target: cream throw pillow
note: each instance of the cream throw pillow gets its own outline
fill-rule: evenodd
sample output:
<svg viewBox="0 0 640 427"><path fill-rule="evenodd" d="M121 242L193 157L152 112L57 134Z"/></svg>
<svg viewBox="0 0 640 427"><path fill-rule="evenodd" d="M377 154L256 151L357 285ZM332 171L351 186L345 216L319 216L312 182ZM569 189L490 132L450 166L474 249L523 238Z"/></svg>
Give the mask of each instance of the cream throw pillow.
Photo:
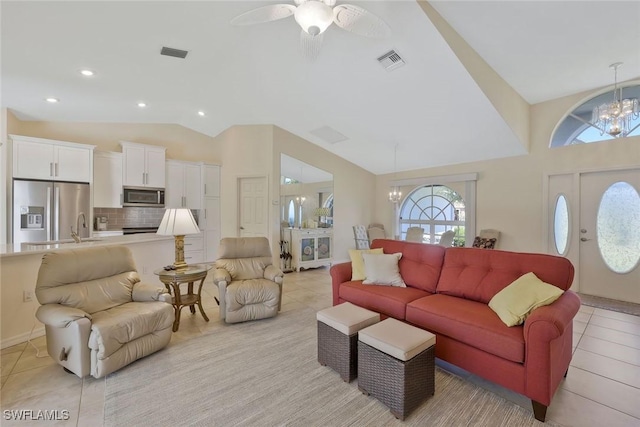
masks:
<svg viewBox="0 0 640 427"><path fill-rule="evenodd" d="M520 277L496 294L489 302L489 306L500 318L507 326L521 325L530 313L536 308L553 303L557 299L562 295L564 291L557 287L540 280L534 273L530 272Z"/></svg>
<svg viewBox="0 0 640 427"><path fill-rule="evenodd" d="M401 287L407 287L400 274L399 270L398 261L402 258L402 253L386 254L370 254L364 253L362 256L364 261L365 273L366 277L362 284L369 285L383 285Z"/></svg>
<svg viewBox="0 0 640 427"><path fill-rule="evenodd" d="M383 254L383 248L376 248L378 249L360 250L355 249L349 250L349 255L351 260L352 266L352 281L361 280L365 280L365 272L364 263L362 255L364 253Z"/></svg>

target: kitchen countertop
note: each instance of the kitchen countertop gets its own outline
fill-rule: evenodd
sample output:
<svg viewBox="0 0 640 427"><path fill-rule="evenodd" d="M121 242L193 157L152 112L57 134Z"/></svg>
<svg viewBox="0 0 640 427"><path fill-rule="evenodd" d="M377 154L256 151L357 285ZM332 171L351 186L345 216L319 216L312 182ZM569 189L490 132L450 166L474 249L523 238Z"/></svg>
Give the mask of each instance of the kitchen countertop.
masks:
<svg viewBox="0 0 640 427"><path fill-rule="evenodd" d="M156 241L174 239L174 236L163 236L152 233L137 234L92 238L92 241L77 243L72 242L48 245L35 245L23 244L19 245L7 244L0 245L0 258L15 256L42 254L47 252L86 247L90 247L105 246L123 244L131 244Z"/></svg>

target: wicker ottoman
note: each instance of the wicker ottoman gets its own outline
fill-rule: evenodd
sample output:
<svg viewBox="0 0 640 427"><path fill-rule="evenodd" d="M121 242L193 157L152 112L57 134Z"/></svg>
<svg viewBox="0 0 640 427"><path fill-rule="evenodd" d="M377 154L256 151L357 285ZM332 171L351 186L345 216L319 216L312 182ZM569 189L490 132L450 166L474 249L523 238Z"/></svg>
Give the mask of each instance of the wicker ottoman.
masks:
<svg viewBox="0 0 640 427"><path fill-rule="evenodd" d="M379 314L346 302L336 306L322 310L317 313L318 343L318 361L321 365L330 367L339 373L344 382L351 382L357 375L357 339L359 330L379 322L380 318Z"/></svg>
<svg viewBox="0 0 640 427"><path fill-rule="evenodd" d="M435 335L392 318L388 318L359 332L358 353L358 387L363 393L373 396L389 408L394 417L402 420L435 392Z"/></svg>

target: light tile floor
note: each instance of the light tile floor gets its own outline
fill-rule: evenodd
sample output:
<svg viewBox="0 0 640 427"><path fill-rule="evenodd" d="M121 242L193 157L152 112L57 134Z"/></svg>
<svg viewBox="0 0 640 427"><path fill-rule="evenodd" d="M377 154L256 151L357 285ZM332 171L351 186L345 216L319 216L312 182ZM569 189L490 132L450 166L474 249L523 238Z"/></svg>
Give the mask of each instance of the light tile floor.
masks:
<svg viewBox="0 0 640 427"><path fill-rule="evenodd" d="M566 426L640 426L640 317L601 309L582 306L574 321L574 354L567 378L562 382L547 413L547 419ZM24 343L2 350L0 366L0 423L3 427L13 425L25 426L36 424L32 422L8 420L7 410L58 410L59 418L64 418L63 410L68 410L68 419L46 424L95 427L103 425L105 379L81 378L64 372L46 353L46 344L43 336L31 340L43 357L37 357L34 347ZM282 311L305 307L319 310L331 306L331 281L327 267L289 274L285 275ZM211 321L207 324L199 313L192 315L184 309L179 331L173 334L170 346L174 346L207 332L218 319L218 308L214 299L218 292L211 281L206 281L204 291L204 307ZM439 361L439 365L530 410L530 401L526 398L445 363Z"/></svg>

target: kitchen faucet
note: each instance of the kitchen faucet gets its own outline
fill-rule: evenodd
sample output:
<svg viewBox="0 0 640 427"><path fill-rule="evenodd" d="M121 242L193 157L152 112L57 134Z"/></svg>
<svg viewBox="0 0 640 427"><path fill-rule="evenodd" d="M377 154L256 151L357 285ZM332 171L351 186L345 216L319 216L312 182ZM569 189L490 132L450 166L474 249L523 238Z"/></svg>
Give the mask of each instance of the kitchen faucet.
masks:
<svg viewBox="0 0 640 427"><path fill-rule="evenodd" d="M86 217L84 213L85 212L80 212L77 217L76 226L76 228L77 232L74 232L72 225L71 228L71 236L75 242L76 243L81 243L81 239L79 235L80 227L80 219L82 216L82 224L83 228L87 228L86 223Z"/></svg>

